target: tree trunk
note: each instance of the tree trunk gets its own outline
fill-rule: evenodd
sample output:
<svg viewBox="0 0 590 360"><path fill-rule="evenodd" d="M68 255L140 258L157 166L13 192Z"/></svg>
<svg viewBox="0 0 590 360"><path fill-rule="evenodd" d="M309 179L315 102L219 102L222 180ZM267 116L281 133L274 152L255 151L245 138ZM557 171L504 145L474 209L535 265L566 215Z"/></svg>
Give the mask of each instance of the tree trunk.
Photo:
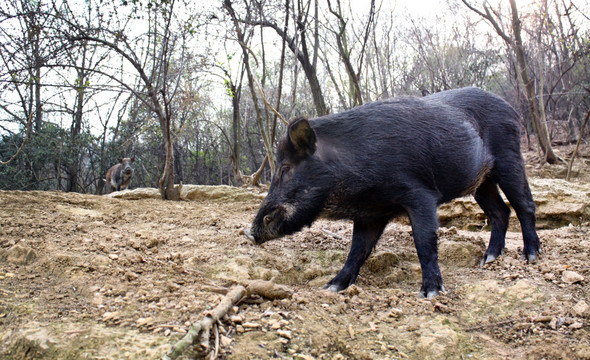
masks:
<svg viewBox="0 0 590 360"><path fill-rule="evenodd" d="M160 123L163 134L166 154L164 171L159 181L159 188L161 196L163 200L180 200L180 191L181 187L175 188L174 183L175 176L174 175L174 154L170 131L170 118L167 113L164 118L160 120Z"/></svg>
<svg viewBox="0 0 590 360"><path fill-rule="evenodd" d="M274 158L272 148L273 145L269 133L264 125L262 117L262 112L259 105L254 76L249 62L250 56L245 40L245 36L240 27L237 16L233 8L230 0L224 0L224 7L228 12L232 19L238 40L242 48L242 52L244 60L244 64L254 107L255 109L257 122L262 138L272 171L274 174Z"/></svg>
<svg viewBox="0 0 590 360"><path fill-rule="evenodd" d="M70 135L69 155L68 177L67 192L75 192L79 191L78 183L79 171L80 148L78 144L81 131L82 123L86 76L84 71L85 63L85 52L83 49L82 64L81 68L77 72L78 77L77 80L79 82L76 88L76 101L73 118Z"/></svg>
<svg viewBox="0 0 590 360"><path fill-rule="evenodd" d="M550 141L546 121L545 119L539 117L539 111L534 88L533 83L528 74L527 66L525 58L521 35L521 23L518 14L515 0L510 0L512 12L512 26L515 38L514 45L514 49L517 57L517 61L519 69L519 74L525 88L525 93L534 130L540 146L545 156L545 161L551 164L557 163L558 158L554 153Z"/></svg>
<svg viewBox="0 0 590 360"><path fill-rule="evenodd" d="M231 152L233 177L236 185L238 185L243 181L241 172L240 151L241 147L240 110L240 105L241 85L237 87L231 82L233 115L232 118L232 137Z"/></svg>
<svg viewBox="0 0 590 360"><path fill-rule="evenodd" d="M317 63L319 44L319 22L316 15L316 23L315 32L313 35L313 45L314 55L312 59L308 50L306 33L308 29L305 19L308 14L303 12L310 10L300 2L297 2L298 10L296 22L297 31L300 35L300 41L288 35L287 32L274 23L263 20L257 21L246 20L240 19L239 21L249 24L272 28L287 44L292 53L296 56L297 60L301 65L304 71L310 87L313 100L318 116L326 115L328 111L321 88L320 82L317 76ZM231 8L231 1L227 0L223 3ZM319 11L317 5L317 0L314 10ZM238 21L234 12L235 21ZM301 48L299 46L300 42Z"/></svg>

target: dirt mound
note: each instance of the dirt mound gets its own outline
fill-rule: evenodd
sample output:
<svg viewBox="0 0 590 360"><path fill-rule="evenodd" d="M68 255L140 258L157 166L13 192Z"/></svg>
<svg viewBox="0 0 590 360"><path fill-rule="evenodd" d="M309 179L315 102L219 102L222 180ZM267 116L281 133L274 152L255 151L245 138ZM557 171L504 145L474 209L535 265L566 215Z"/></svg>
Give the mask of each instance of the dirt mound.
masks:
<svg viewBox="0 0 590 360"><path fill-rule="evenodd" d="M196 200L200 201L213 200L236 201L242 201L259 200L265 197L258 188L243 188L227 186L189 185L181 185L180 198L183 200ZM138 188L133 190L126 190L109 194L108 196L112 198L131 200L148 199L161 199L159 189L153 188Z"/></svg>
<svg viewBox="0 0 590 360"><path fill-rule="evenodd" d="M294 235L259 246L252 245L240 232L250 224L262 200L260 191L227 187L183 186L182 197L187 201L161 201L157 190L136 189L102 197L69 193L0 191L0 359L155 359L167 352L175 341L221 299L220 290L251 279L265 279L289 286L295 292L291 299L268 301L255 297L241 303L220 323L220 359L370 359L374 358L447 359L590 359L590 281L590 271L587 265L590 242L588 185L575 185L555 180L531 180L540 215L543 255L539 261L530 265L519 260L523 242L514 218L504 255L482 268L477 265L490 236L475 202L462 198L441 210L439 258L447 292L431 301L417 297L422 276L408 225L390 223L354 286L338 295L319 289L340 270L349 249L352 222L319 220L313 226Z"/></svg>
<svg viewBox="0 0 590 360"><path fill-rule="evenodd" d="M559 179L530 179L530 185L537 208L537 228L547 229L570 225L578 225L590 219L590 184L578 184ZM485 215L472 196L455 199L452 203L442 205L438 211L440 221L442 226L454 226L464 229L477 230L483 228L490 229ZM514 211L512 209L510 223L510 229L514 231L519 229L519 224ZM509 203L502 193L505 203Z"/></svg>

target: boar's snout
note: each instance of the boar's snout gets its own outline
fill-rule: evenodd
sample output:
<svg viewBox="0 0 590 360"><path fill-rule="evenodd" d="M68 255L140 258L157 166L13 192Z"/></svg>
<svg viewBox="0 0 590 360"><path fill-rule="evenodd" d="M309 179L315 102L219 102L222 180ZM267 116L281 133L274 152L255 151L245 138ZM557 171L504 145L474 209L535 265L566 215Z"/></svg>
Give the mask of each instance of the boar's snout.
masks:
<svg viewBox="0 0 590 360"><path fill-rule="evenodd" d="M263 208L256 217L250 229L244 231L246 236L255 244L261 244L267 241L280 237L284 235L281 229L284 219L285 211L282 206L266 212Z"/></svg>
<svg viewBox="0 0 590 360"><path fill-rule="evenodd" d="M251 229L245 229L244 231L244 235L254 244L256 245L257 243L256 239L252 234Z"/></svg>

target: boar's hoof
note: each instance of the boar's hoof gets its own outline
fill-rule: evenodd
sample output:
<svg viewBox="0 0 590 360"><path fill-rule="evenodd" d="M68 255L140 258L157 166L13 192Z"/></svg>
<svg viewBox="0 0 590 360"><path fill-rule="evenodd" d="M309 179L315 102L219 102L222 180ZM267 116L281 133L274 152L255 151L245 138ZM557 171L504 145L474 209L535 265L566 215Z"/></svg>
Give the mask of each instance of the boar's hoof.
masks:
<svg viewBox="0 0 590 360"><path fill-rule="evenodd" d="M343 290L338 285L334 284L327 283L326 285L322 286L322 289L325 290L332 291L330 292L336 293L341 290Z"/></svg>
<svg viewBox="0 0 590 360"><path fill-rule="evenodd" d="M446 291L444 287L444 286L441 285L441 287L440 291L438 290L431 290L427 292L426 292L423 290L421 290L419 296L422 298L432 299L439 295L440 292L444 292Z"/></svg>
<svg viewBox="0 0 590 360"><path fill-rule="evenodd" d="M340 291L339 287L336 285L330 285L327 289L332 292L336 293Z"/></svg>
<svg viewBox="0 0 590 360"><path fill-rule="evenodd" d="M487 264L496 260L497 256L490 254L484 254L484 255L481 261L480 266L482 267Z"/></svg>
<svg viewBox="0 0 590 360"><path fill-rule="evenodd" d="M322 289L327 290L334 293L337 293L345 289L347 287L343 287L337 284L326 283L322 288Z"/></svg>
<svg viewBox="0 0 590 360"><path fill-rule="evenodd" d="M527 253L523 252L520 258L523 260L527 261L529 264L532 263L536 262L538 260L539 256L538 255L542 252L539 250L533 253Z"/></svg>

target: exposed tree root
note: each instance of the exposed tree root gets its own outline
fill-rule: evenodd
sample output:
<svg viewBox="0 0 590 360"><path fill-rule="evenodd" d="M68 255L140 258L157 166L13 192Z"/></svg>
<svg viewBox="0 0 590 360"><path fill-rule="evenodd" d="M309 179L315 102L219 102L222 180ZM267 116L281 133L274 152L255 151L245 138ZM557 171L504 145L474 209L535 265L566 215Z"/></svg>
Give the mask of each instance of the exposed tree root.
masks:
<svg viewBox="0 0 590 360"><path fill-rule="evenodd" d="M244 298L253 295L257 295L272 300L277 299L290 298L293 294L292 290L282 285L278 285L269 281L259 280L255 280L248 283L246 287L242 285L237 285L232 287L218 305L211 311L206 312L204 318L200 321L190 326L186 335L173 346L169 353L160 358L162 360L170 360L175 359L181 355L188 347L198 343L200 348L200 352L208 352L210 335L211 331L215 332L216 339L215 343L216 347L211 353L210 359L214 359L217 355L219 341L216 323L222 318L238 303Z"/></svg>

